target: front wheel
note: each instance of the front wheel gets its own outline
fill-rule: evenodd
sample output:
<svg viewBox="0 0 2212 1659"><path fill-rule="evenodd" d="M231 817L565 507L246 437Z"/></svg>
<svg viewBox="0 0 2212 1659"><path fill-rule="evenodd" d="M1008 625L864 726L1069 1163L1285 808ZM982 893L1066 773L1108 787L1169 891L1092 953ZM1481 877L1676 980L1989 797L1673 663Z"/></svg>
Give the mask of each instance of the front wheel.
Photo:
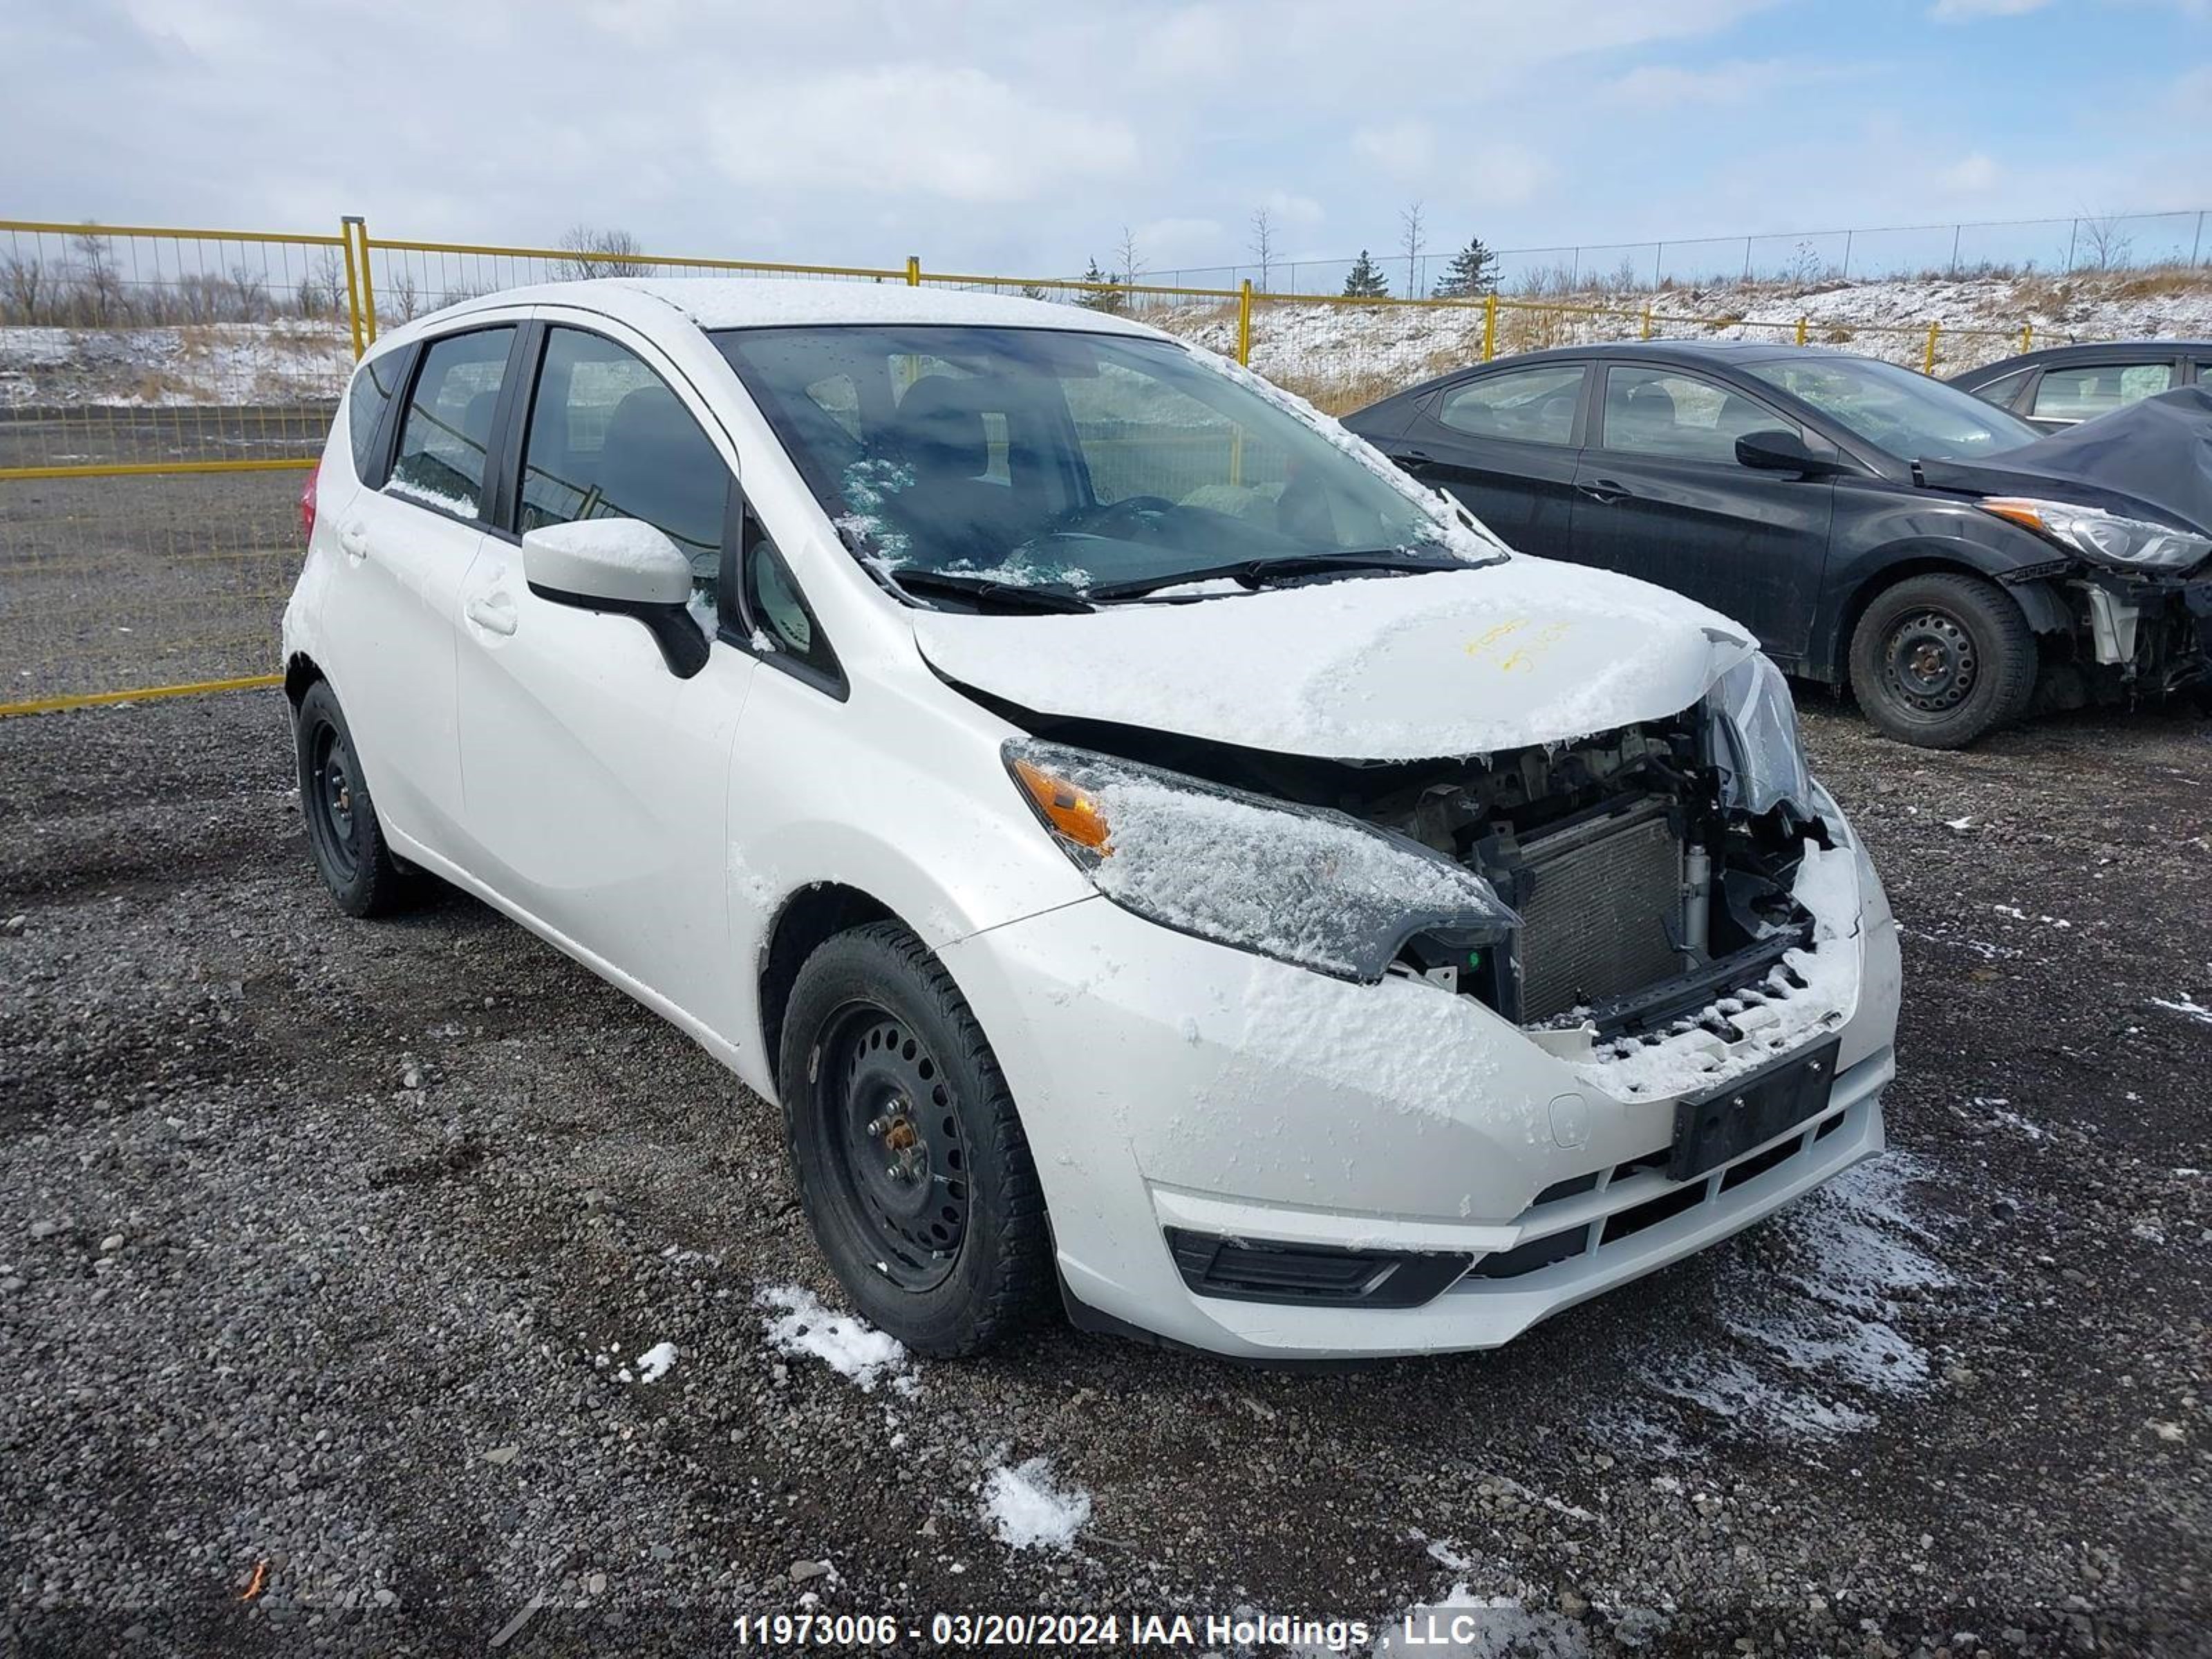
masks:
<svg viewBox="0 0 2212 1659"><path fill-rule="evenodd" d="M1013 1102L981 1029L948 974L907 929L880 921L831 938L803 964L791 989L779 1058L778 1083L799 1200L830 1267L864 1316L917 1352L941 1358L975 1352L1025 1322L1043 1305L1052 1279L1043 1199Z"/></svg>
<svg viewBox="0 0 2212 1659"><path fill-rule="evenodd" d="M1876 595L1863 616L1852 637L1850 659L1850 686L1869 719L1887 735L1922 747L1961 748L1991 730L2013 722L2026 714L2034 694L2039 662L2034 638L2017 604L1997 586L1976 576L1932 573L1907 578Z"/></svg>

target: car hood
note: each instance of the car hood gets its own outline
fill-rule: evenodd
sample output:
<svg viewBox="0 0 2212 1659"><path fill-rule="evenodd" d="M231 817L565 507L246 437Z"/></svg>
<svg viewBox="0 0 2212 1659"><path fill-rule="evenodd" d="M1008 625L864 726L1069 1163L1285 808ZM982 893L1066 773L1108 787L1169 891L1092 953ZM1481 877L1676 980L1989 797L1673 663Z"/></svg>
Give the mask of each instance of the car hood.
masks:
<svg viewBox="0 0 2212 1659"><path fill-rule="evenodd" d="M1978 494L2044 497L2162 521L2203 534L2212 534L2212 386L2179 387L1977 463L1925 459L1917 464L1923 483L1934 488Z"/></svg>
<svg viewBox="0 0 2212 1659"><path fill-rule="evenodd" d="M1119 723L1289 754L1346 760L1407 760L1473 755L1574 738L1680 712L1757 647L1736 624L1691 601L1631 578L1518 556L1483 568L1412 575L1358 578L1174 604L1123 604L1085 614L1019 616L917 611L914 629L921 654L946 679L1038 714Z"/></svg>

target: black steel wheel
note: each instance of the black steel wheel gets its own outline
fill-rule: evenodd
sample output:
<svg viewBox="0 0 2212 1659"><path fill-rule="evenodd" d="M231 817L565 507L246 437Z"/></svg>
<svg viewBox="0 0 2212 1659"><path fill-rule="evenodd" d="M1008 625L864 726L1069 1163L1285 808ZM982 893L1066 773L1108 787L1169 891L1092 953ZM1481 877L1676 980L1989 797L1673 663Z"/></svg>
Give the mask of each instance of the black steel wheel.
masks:
<svg viewBox="0 0 2212 1659"><path fill-rule="evenodd" d="M327 682L317 681L302 696L295 720L300 800L313 861L341 909L359 918L383 915L400 908L410 896L408 874L389 854L346 720Z"/></svg>
<svg viewBox="0 0 2212 1659"><path fill-rule="evenodd" d="M799 1197L824 1258L861 1315L918 1352L941 1357L975 1352L1026 1322L1045 1305L1053 1281L1043 1200L1015 1104L980 1026L945 969L904 927L884 921L837 934L819 945L799 968L787 1000L777 1076Z"/></svg>
<svg viewBox="0 0 2212 1659"><path fill-rule="evenodd" d="M1868 717L1887 734L1920 746L1955 749L2024 715L2033 698L2038 666L2036 641L2017 604L1993 583L1961 574L1936 573L1908 577L1875 595L1863 613L1852 638L1850 657L1850 686Z"/></svg>

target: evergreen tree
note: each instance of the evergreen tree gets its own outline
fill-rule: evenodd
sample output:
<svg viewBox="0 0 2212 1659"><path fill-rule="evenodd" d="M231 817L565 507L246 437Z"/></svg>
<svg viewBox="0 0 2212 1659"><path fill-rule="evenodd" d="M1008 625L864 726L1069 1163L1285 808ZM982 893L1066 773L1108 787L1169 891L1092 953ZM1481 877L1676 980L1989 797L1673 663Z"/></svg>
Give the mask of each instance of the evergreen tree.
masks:
<svg viewBox="0 0 2212 1659"><path fill-rule="evenodd" d="M1465 298L1492 291L1496 287L1498 256L1477 237L1471 237L1466 246L1454 256L1443 278L1437 283L1433 292L1437 297Z"/></svg>
<svg viewBox="0 0 2212 1659"><path fill-rule="evenodd" d="M1366 250L1363 248L1349 271L1342 291L1345 297L1387 297L1390 292L1388 282Z"/></svg>
<svg viewBox="0 0 2212 1659"><path fill-rule="evenodd" d="M1101 270L1095 258L1091 259L1081 280L1086 283L1101 284L1104 286L1085 291L1078 301L1083 307L1113 314L1119 314L1126 311L1128 295L1118 291L1122 284L1118 275L1110 275Z"/></svg>

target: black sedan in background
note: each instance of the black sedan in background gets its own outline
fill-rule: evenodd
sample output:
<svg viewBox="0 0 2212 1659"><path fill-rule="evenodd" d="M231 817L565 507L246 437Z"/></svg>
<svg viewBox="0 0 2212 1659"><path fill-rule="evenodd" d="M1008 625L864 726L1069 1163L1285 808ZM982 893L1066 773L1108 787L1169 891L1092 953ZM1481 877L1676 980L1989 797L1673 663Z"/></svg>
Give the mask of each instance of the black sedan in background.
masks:
<svg viewBox="0 0 2212 1659"><path fill-rule="evenodd" d="M1999 408L2015 413L2045 433L2055 432L2183 386L2212 383L2212 342L2136 341L2056 346L2005 359L1951 376L1948 382Z"/></svg>
<svg viewBox="0 0 2212 1659"><path fill-rule="evenodd" d="M1415 476L1452 494L1516 549L1635 574L1689 595L1745 623L1786 672L1851 689L1869 718L1890 735L1925 746L1957 747L2045 702L2060 706L2204 683L2212 662L2212 389L2181 390L2056 438L1945 384L1885 362L1826 350L1750 343L1674 343L1578 346L1516 356L1441 377L1368 407L1346 422Z"/></svg>

